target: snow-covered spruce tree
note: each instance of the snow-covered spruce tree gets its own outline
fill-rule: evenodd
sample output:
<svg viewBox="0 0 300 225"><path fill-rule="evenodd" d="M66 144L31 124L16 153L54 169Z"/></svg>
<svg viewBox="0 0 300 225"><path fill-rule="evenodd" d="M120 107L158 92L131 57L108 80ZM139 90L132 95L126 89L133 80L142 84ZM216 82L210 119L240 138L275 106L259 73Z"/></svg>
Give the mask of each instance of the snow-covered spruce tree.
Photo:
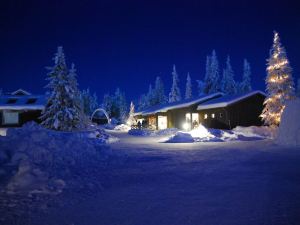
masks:
<svg viewBox="0 0 300 225"><path fill-rule="evenodd" d="M177 66L173 65L172 78L172 85L171 90L169 94L169 101L170 103L180 101L181 99L181 94L180 90L178 86L179 80L178 75L176 71L176 67Z"/></svg>
<svg viewBox="0 0 300 225"><path fill-rule="evenodd" d="M139 99L138 104L138 110L140 111L145 109L149 107L149 103L146 95L144 94L142 94Z"/></svg>
<svg viewBox="0 0 300 225"><path fill-rule="evenodd" d="M126 121L127 113L127 105L125 95L118 87L115 92L115 94L113 100L113 110L114 114L113 116L117 119L122 123L123 123Z"/></svg>
<svg viewBox="0 0 300 225"><path fill-rule="evenodd" d="M88 87L86 90L82 90L80 94L80 100L83 107L84 112L87 116L91 116L91 115L99 106L97 99L98 99L96 94L95 92L92 96Z"/></svg>
<svg viewBox="0 0 300 225"><path fill-rule="evenodd" d="M65 60L65 56L62 47L58 47L57 53L56 53L54 58L55 66L47 68L50 70L47 80L50 81L46 87L51 91L47 95L47 102L45 107L40 118L42 122L40 123L45 127L51 129L63 131L71 131L82 127L82 122L86 120L83 117L83 111L79 99L79 92L77 87L76 72L74 64L69 72Z"/></svg>
<svg viewBox="0 0 300 225"><path fill-rule="evenodd" d="M274 32L274 36L272 48L270 50L270 54L267 65L267 69L266 86L267 97L264 103L264 109L261 115L265 125L274 126L278 126L280 122L282 113L285 107L286 101L295 98L295 92L293 79L291 74L292 70L288 61L285 49L281 44L279 36L277 32Z"/></svg>
<svg viewBox="0 0 300 225"><path fill-rule="evenodd" d="M156 104L155 100L154 89L153 90L151 83L149 86L147 96L146 94L148 105L151 106L152 106Z"/></svg>
<svg viewBox="0 0 300 225"><path fill-rule="evenodd" d="M167 97L165 96L164 87L162 80L159 76L157 77L156 78L155 83L155 87L153 91L153 103L154 105L158 105L163 104L167 102Z"/></svg>
<svg viewBox="0 0 300 225"><path fill-rule="evenodd" d="M219 65L217 57L215 50L213 50L211 56L207 56L206 63L206 71L204 79L204 93L207 94L214 93L218 92L220 88L219 81Z"/></svg>
<svg viewBox="0 0 300 225"><path fill-rule="evenodd" d="M131 101L129 114L128 117L126 124L130 126L134 124L136 120L135 121L134 115L135 111L135 107L132 101Z"/></svg>
<svg viewBox="0 0 300 225"><path fill-rule="evenodd" d="M204 94L204 90L205 84L202 80L197 80L198 86L198 95L200 96Z"/></svg>
<svg viewBox="0 0 300 225"><path fill-rule="evenodd" d="M251 83L251 70L249 62L245 59L244 58L243 71L243 79L239 86L239 92L242 93L246 93L251 91L252 90Z"/></svg>
<svg viewBox="0 0 300 225"><path fill-rule="evenodd" d="M112 113L113 101L113 97L109 94L105 94L103 97L102 108L106 111L109 116L109 117L113 117Z"/></svg>
<svg viewBox="0 0 300 225"><path fill-rule="evenodd" d="M185 99L189 99L192 98L192 84L190 75L188 72L187 77L186 84Z"/></svg>
<svg viewBox="0 0 300 225"><path fill-rule="evenodd" d="M221 84L221 91L225 94L232 95L237 93L235 80L234 79L234 73L232 69L230 61L230 57L228 55L226 62L226 67L223 71L223 78Z"/></svg>

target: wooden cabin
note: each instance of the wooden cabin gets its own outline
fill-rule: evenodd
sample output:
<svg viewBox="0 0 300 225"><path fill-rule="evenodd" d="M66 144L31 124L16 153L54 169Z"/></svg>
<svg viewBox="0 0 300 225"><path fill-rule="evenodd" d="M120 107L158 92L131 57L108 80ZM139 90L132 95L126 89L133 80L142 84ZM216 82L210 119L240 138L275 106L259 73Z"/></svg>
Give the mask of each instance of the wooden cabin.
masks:
<svg viewBox="0 0 300 225"><path fill-rule="evenodd" d="M224 95L221 93L215 93L213 94L205 95L199 96L199 97L181 101L158 106L154 106L142 111L135 113L136 119L142 123L142 121L146 121L147 127L153 129L157 129L159 130L169 128L175 128L189 130L197 126L200 122L199 113L197 110L198 105L210 100L218 98Z"/></svg>
<svg viewBox="0 0 300 225"><path fill-rule="evenodd" d="M45 96L39 95L34 95L24 90L20 89L14 92L0 96L0 127L17 127L21 126L25 123L30 121L34 121L39 122L39 118L43 109L44 109L46 102Z"/></svg>
<svg viewBox="0 0 300 225"><path fill-rule="evenodd" d="M231 129L237 126L258 126L262 125L262 122L260 116L263 110L263 103L266 96L264 92L258 91L252 91L252 92L240 95L233 95L223 96L219 98L210 100L198 105L197 110L198 110L201 124L208 128L227 129Z"/></svg>

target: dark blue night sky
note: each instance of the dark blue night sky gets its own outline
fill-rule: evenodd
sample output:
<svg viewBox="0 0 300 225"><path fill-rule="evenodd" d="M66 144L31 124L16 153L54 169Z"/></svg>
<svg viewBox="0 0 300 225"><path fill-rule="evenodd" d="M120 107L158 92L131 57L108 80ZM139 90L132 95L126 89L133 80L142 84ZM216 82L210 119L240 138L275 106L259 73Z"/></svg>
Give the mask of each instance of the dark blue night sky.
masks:
<svg viewBox="0 0 300 225"><path fill-rule="evenodd" d="M215 49L221 65L224 65L226 55L230 54L237 81L241 79L242 66L243 58L247 58L251 64L253 75L253 87L264 90L265 66L273 38L273 30L277 30L281 37L282 43L286 47L289 59L294 70L294 78L300 77L300 8L296 2L282 1L189 1L129 1L125 0L119 1L106 0L92 1L24 1L11 0L0 2L0 87L5 91L12 91L20 87L35 93L44 93L46 72L45 67L54 64L51 60L59 44L64 47L68 63L74 62L78 70L78 76L80 88L90 87L91 91L96 91L101 101L103 93L112 92L119 86L125 92L128 100L135 99L142 93L147 91L150 82L154 83L155 77L161 75L166 87L166 93L170 90L172 64L176 64L180 79L183 93L187 73L189 71L193 80L202 79L204 75L206 55Z"/></svg>

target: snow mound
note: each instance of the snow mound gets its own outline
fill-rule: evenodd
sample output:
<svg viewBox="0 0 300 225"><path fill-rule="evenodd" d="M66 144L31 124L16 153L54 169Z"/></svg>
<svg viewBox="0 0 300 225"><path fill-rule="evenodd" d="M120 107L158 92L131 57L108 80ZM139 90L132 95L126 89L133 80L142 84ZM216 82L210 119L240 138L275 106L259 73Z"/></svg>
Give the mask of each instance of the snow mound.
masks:
<svg viewBox="0 0 300 225"><path fill-rule="evenodd" d="M48 130L34 123L29 123L20 128L8 128L6 137L1 137L0 147L1 151L0 158L1 178L3 178L0 184L0 191L5 191L10 194L19 194L21 193L29 195L36 193L50 194L56 194L61 193L64 188L68 185L68 181L76 174L80 177L90 173L87 170L94 168L107 160L113 154L105 144L110 138L103 130L99 129L93 131L79 132L60 132Z"/></svg>
<svg viewBox="0 0 300 225"><path fill-rule="evenodd" d="M208 129L201 125L198 127L188 132L178 132L167 140L166 143L172 143L203 142L219 142L242 141L247 141L260 140L269 137L270 133L272 134L272 129L263 128L261 129L257 127L254 130L254 127L250 128L242 128L240 127L235 130L229 131L231 130ZM192 137L193 141L190 141Z"/></svg>
<svg viewBox="0 0 300 225"><path fill-rule="evenodd" d="M262 127L256 126L244 127L238 126L232 130L235 134L240 135L242 135L246 137L259 137L272 139L273 138L276 136L277 130L275 127L261 126Z"/></svg>
<svg viewBox="0 0 300 225"><path fill-rule="evenodd" d="M137 136L150 136L152 135L154 131L147 129L132 129L128 131L129 136L130 135Z"/></svg>
<svg viewBox="0 0 300 225"><path fill-rule="evenodd" d="M167 136L176 134L176 133L180 130L176 128L167 128L169 129L158 130L153 132L152 135L153 136Z"/></svg>
<svg viewBox="0 0 300 225"><path fill-rule="evenodd" d="M177 133L169 138L166 142L167 143L190 143L194 142L194 139L190 133L182 132L177 132Z"/></svg>
<svg viewBox="0 0 300 225"><path fill-rule="evenodd" d="M289 101L286 105L286 107L282 115L281 122L279 127L279 131L276 139L276 143L282 145L288 146L292 146L297 147L295 146L300 146L300 122L298 119L300 111L300 99L296 99L296 100Z"/></svg>
<svg viewBox="0 0 300 225"><path fill-rule="evenodd" d="M131 129L131 127L125 124L121 124L116 126L115 125L114 130L118 131L122 131L127 132Z"/></svg>
<svg viewBox="0 0 300 225"><path fill-rule="evenodd" d="M135 136L152 136L150 137L168 136L176 134L179 130L180 129L174 128L170 128L166 129L160 130L140 129L132 129L128 131L128 134Z"/></svg>

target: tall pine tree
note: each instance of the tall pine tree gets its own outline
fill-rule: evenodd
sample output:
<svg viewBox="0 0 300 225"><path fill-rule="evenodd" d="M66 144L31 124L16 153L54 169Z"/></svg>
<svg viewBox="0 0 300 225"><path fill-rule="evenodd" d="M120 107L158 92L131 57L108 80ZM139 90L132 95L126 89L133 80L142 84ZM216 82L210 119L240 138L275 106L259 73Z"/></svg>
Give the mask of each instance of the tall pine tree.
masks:
<svg viewBox="0 0 300 225"><path fill-rule="evenodd" d="M167 98L166 98L164 90L164 86L161 78L159 76L157 77L156 78L155 83L155 87L153 91L153 99L154 97L153 103L154 105L158 105L163 104L167 102Z"/></svg>
<svg viewBox="0 0 300 225"><path fill-rule="evenodd" d="M45 127L51 129L65 131L71 131L80 128L84 125L82 121L87 121L83 117L83 111L79 99L79 93L77 85L76 74L76 70L73 64L70 71L68 71L65 59L65 56L62 47L58 47L57 52L54 58L54 66L48 68L49 71L47 79L49 82L46 88L48 88L50 92L47 93L48 99L45 107L40 118L42 122L40 123Z"/></svg>
<svg viewBox="0 0 300 225"><path fill-rule="evenodd" d="M181 99L181 93L178 85L179 81L178 75L176 70L176 66L174 65L173 64L172 79L172 83L171 92L169 94L169 101L170 103L180 101Z"/></svg>
<svg viewBox="0 0 300 225"><path fill-rule="evenodd" d="M220 90L219 79L219 65L217 57L215 50L213 50L211 56L207 56L206 63L206 71L204 81L204 93L207 94L215 93L219 91Z"/></svg>
<svg viewBox="0 0 300 225"><path fill-rule="evenodd" d="M205 84L202 80L197 80L198 86L198 95L200 96L204 94L204 90Z"/></svg>
<svg viewBox="0 0 300 225"><path fill-rule="evenodd" d="M99 106L96 93L93 94L93 96L90 92L89 88L85 89L87 90L82 90L80 94L80 100L83 107L84 113L89 116L91 116L91 115Z"/></svg>
<svg viewBox="0 0 300 225"><path fill-rule="evenodd" d="M187 77L186 84L185 99L189 99L192 98L192 84L190 75L188 72Z"/></svg>
<svg viewBox="0 0 300 225"><path fill-rule="evenodd" d="M292 76L292 69L290 66L286 53L285 48L281 44L278 32L274 32L274 36L273 43L270 53L269 59L267 61L267 72L266 83L267 87L266 89L267 93L267 97L264 103L265 105L263 112L261 116L263 120L265 125L278 126L280 122L282 113L285 107L286 101L295 98L295 93L294 84Z"/></svg>
<svg viewBox="0 0 300 225"><path fill-rule="evenodd" d="M234 79L234 73L232 69L230 61L230 57L228 55L226 62L226 67L223 71L223 78L221 84L221 91L225 94L232 95L237 93L235 80Z"/></svg>
<svg viewBox="0 0 300 225"><path fill-rule="evenodd" d="M241 83L240 82L239 91L241 93L246 93L251 91L252 90L251 83L251 70L249 62L245 59L244 58L243 73L243 79Z"/></svg>

